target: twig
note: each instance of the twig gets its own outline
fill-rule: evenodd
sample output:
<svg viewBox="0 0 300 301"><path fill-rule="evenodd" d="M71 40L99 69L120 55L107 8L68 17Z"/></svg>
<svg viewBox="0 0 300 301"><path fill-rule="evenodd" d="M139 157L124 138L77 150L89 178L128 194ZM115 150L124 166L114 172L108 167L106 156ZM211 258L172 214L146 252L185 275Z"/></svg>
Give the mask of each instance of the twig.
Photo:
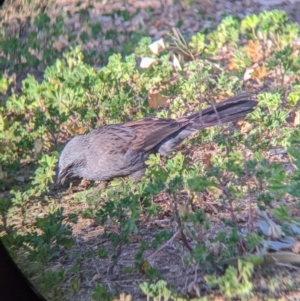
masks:
<svg viewBox="0 0 300 301"><path fill-rule="evenodd" d="M254 231L253 217L252 202L252 198L251 191L249 183L250 178L249 173L248 167L246 162L246 155L245 150L243 150L243 154L244 164L246 175L247 181L246 181L248 196L249 215L249 217L250 230L253 231Z"/></svg>
<svg viewBox="0 0 300 301"><path fill-rule="evenodd" d="M199 267L199 263L198 262L195 268L194 281L194 283L196 283L197 277L197 271Z"/></svg>
<svg viewBox="0 0 300 301"><path fill-rule="evenodd" d="M101 274L99 268L98 269L97 264L94 258L92 258L93 264L94 262L94 267L96 270L97 274L99 278L100 280L101 278Z"/></svg>
<svg viewBox="0 0 300 301"><path fill-rule="evenodd" d="M288 264L282 263L276 263L276 265L290 268L298 270L300 270L300 268L299 267Z"/></svg>
<svg viewBox="0 0 300 301"><path fill-rule="evenodd" d="M231 219L234 221L236 220L235 213L234 215L233 203L232 205L233 202L231 197L230 196L228 189L226 185L227 183L222 182L221 179L218 179L218 181L221 186L221 188L223 192L227 198L229 202L230 208Z"/></svg>
<svg viewBox="0 0 300 301"><path fill-rule="evenodd" d="M183 231L183 229L181 221L178 210L177 203L177 199L175 194L173 194L174 202L174 211L175 217L177 221L182 240L184 244L191 254L192 254L193 249L191 248ZM169 196L171 199L170 195Z"/></svg>
<svg viewBox="0 0 300 301"><path fill-rule="evenodd" d="M245 149L243 149L243 158L245 171L247 180L246 183L247 187L248 197L249 217L250 230L253 231L254 231L254 227L252 213L253 215L252 204L252 200L251 191L249 183L250 177L248 168L247 164L246 157ZM236 138L234 137L229 133L229 135L228 135L235 143L240 144Z"/></svg>
<svg viewBox="0 0 300 301"><path fill-rule="evenodd" d="M108 268L108 270L107 275L111 276L113 273L113 269L116 263L116 259L120 256L122 248L122 242L117 246L116 251L113 255L112 254L112 262ZM113 258L114 257L115 255L115 258Z"/></svg>
<svg viewBox="0 0 300 301"><path fill-rule="evenodd" d="M158 252L159 252L164 248L170 244L180 232L180 230L176 231L174 235L165 243L158 249L152 254L149 256L148 256L146 260L149 261L150 261L155 257Z"/></svg>

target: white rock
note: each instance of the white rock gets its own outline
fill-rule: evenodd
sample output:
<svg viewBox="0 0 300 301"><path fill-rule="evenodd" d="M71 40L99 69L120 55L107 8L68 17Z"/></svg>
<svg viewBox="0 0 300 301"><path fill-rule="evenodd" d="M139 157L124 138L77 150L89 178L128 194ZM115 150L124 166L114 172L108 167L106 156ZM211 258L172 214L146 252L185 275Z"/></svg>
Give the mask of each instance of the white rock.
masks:
<svg viewBox="0 0 300 301"><path fill-rule="evenodd" d="M166 48L165 44L163 39L162 38L154 42L148 46L152 52L153 53L157 55L161 52L165 50Z"/></svg>
<svg viewBox="0 0 300 301"><path fill-rule="evenodd" d="M145 69L149 69L157 60L153 58L149 57L145 57L143 58L142 59L140 65L141 68Z"/></svg>

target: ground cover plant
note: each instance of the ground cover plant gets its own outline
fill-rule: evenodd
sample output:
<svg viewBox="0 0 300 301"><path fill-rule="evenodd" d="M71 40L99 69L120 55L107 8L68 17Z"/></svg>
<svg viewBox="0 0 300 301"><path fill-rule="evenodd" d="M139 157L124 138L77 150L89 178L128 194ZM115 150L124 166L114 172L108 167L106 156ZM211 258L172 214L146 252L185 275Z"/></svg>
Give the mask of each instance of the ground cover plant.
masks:
<svg viewBox="0 0 300 301"><path fill-rule="evenodd" d="M300 93L299 25L290 21L285 12L276 10L248 16L241 20L230 16L225 17L217 28L197 33L189 38L174 28L168 38L155 42L146 36L125 55L111 54L101 68L94 68L100 62L79 46L57 52L52 46L61 35L65 34L63 20L58 20L53 24L45 12L34 19L35 29L23 37L2 32L0 64L2 71L0 81L1 102L0 117L0 188L1 238L27 275L49 300L195 300L277 298L298 292L299 233L300 159L299 150L300 138L298 105ZM94 183L73 181L60 186L54 183L59 153L68 139L102 125L133 120L149 116L177 118L204 108L213 101L227 98L243 91L257 93L258 107L247 119L234 124L202 130L189 139L167 158L152 155L148 162L147 176L137 183L130 179L114 179L105 190L95 189Z"/></svg>

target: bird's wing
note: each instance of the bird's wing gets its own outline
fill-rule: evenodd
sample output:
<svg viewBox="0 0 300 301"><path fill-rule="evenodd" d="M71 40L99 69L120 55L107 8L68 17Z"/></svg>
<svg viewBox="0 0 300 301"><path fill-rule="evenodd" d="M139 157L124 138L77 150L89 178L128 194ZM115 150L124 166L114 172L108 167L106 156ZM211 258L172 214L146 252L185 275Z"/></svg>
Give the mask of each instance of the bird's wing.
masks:
<svg viewBox="0 0 300 301"><path fill-rule="evenodd" d="M137 151L143 150L144 151L148 151L156 146L162 141L169 136L185 127L190 121L190 120L183 118L179 120L168 119L158 118L146 118L144 119L125 123L124 126L132 129L135 134L135 138L132 140L132 144L130 145L130 149Z"/></svg>
<svg viewBox="0 0 300 301"><path fill-rule="evenodd" d="M94 130L86 135L86 141L87 147L91 149L99 155L106 154L110 155L117 154L125 154L130 147L132 143L136 136L136 134L122 124L114 124L100 127ZM92 147L99 144L98 148Z"/></svg>
<svg viewBox="0 0 300 301"><path fill-rule="evenodd" d="M154 148L165 139L175 133L180 131L188 126L194 129L199 129L210 126L236 120L244 116L248 113L252 111L256 103L248 94L231 98L226 101L217 104L199 112L177 120L160 118L147 118L135 121L132 121L121 124L109 125L96 129L89 134L87 141L89 145L93 145L99 143L99 137L101 137L101 146L98 151L109 154L118 153L126 153L128 149L135 151L149 151Z"/></svg>

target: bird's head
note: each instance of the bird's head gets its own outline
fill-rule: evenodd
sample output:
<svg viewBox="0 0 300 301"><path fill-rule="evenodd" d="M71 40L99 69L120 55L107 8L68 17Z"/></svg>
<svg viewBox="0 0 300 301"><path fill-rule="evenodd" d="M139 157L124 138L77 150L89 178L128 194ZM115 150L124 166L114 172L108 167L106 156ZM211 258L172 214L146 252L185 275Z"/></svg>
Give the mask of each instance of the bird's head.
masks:
<svg viewBox="0 0 300 301"><path fill-rule="evenodd" d="M84 151L86 145L83 136L76 136L67 143L60 156L59 160L57 178L57 183L63 183L66 179L71 177L82 176L81 172L85 165L85 158Z"/></svg>

